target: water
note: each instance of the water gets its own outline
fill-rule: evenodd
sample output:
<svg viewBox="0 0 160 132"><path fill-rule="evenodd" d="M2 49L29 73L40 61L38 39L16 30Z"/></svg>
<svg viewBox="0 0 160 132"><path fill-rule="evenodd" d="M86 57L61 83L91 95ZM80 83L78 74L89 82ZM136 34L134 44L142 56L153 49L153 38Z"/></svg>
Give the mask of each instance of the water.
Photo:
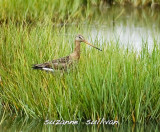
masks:
<svg viewBox="0 0 160 132"><path fill-rule="evenodd" d="M152 49L154 42L154 41L159 42L160 31L160 27L159 25L160 21L159 17L160 19L159 11L154 11L148 8L149 9L134 9L136 8L130 9L131 7L126 8L122 8L114 7L116 8L107 9L108 13L103 12L104 14L104 16L110 15L110 18L106 20L103 21L102 24L99 25L92 28L92 38L96 38L93 36L98 35L98 40L102 41L106 40L107 41L111 41L115 40L120 42L122 46L123 45L124 45L128 47L132 47L136 50L140 50L142 46L143 42L148 42L149 49ZM100 29L98 30L97 31L97 26Z"/></svg>
<svg viewBox="0 0 160 132"><path fill-rule="evenodd" d="M99 25L99 30L97 31L98 30L94 27L92 30L92 37L93 39L95 35L98 35L98 39L101 41L105 41L104 40L108 41L112 41L114 40L118 41L121 45L125 45L126 47L130 47L135 49L136 50L141 50L142 46L143 43L148 42L148 48L151 50L153 47L155 41L158 42L159 42L160 30L159 24L160 20L159 17L158 12L154 12L153 10L147 9L143 10L139 9L134 9L130 10L127 8L123 9L119 8L114 8L114 10L111 14L112 21L107 21L105 22L109 24L104 25L106 24ZM119 15L118 13L116 14L115 12L119 12Z"/></svg>
<svg viewBox="0 0 160 132"><path fill-rule="evenodd" d="M17 119L14 122L10 119L6 121L1 125L0 126L0 130L3 131L17 131L21 132L28 131L35 131L33 132L40 131L47 131L45 132L54 131L64 131L62 132L69 131L76 131L74 132L81 131L89 132L91 131L95 132L100 131L98 132L104 131L108 132L113 131L118 131L122 132L127 131L146 131L144 132L153 131L158 132L160 128L160 124L157 124L153 122L151 122L147 124L139 124L125 123L121 123L118 125L88 125L80 123L81 124L75 125L45 125L43 121L34 120L30 120L20 119L21 118Z"/></svg>
<svg viewBox="0 0 160 132"><path fill-rule="evenodd" d="M155 42L159 43L160 41L160 17L159 10L152 10L149 8L144 8L146 9L127 7L128 8L118 7L113 7L111 8L105 8L101 10L103 11L96 11L93 13L93 17L91 21L87 22L88 21L81 22L83 23L81 26L82 32L84 36L88 36L86 37L90 39L88 40L93 42L98 40L98 43L103 44L104 42L108 43L112 41L118 41L121 45L125 47L132 48L135 50L140 51L142 47L143 44L147 42L148 44L148 49L151 51ZM71 24L67 24L67 27L72 29L69 30L73 30L73 26L77 25L77 23L73 23ZM66 34L75 36L75 32L68 31Z"/></svg>

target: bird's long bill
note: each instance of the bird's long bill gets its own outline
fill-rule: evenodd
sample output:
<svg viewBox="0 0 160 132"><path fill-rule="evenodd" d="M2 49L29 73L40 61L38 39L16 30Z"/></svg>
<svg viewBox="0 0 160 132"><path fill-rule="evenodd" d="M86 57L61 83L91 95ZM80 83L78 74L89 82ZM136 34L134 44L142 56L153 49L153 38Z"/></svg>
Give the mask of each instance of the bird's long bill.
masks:
<svg viewBox="0 0 160 132"><path fill-rule="evenodd" d="M102 51L102 50L91 44L85 40L84 43L85 43L101 51Z"/></svg>

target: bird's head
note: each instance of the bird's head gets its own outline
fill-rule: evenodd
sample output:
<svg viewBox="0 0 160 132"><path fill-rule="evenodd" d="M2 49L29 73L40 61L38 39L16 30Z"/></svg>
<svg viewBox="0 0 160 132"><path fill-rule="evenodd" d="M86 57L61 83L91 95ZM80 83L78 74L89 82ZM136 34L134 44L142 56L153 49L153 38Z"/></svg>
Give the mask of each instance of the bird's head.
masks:
<svg viewBox="0 0 160 132"><path fill-rule="evenodd" d="M82 35L81 36L80 34L76 36L75 40L81 43L81 42L85 42L84 43L93 47L101 51L102 51L102 50L91 44L86 40L85 39Z"/></svg>
<svg viewBox="0 0 160 132"><path fill-rule="evenodd" d="M84 42L85 40L85 39L82 35L78 34L75 39L76 41L80 42Z"/></svg>

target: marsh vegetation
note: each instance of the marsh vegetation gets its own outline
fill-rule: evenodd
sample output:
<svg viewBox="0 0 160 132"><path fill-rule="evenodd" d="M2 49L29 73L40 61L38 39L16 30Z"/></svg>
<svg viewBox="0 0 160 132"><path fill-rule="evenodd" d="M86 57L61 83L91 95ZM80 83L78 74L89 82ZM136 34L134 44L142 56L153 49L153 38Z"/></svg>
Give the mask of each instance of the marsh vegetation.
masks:
<svg viewBox="0 0 160 132"><path fill-rule="evenodd" d="M94 6L100 4L99 1L89 2L85 1L54 1L44 1L46 2L24 0L22 5L22 0L13 0L12 2L8 1L0 1L1 6L0 9L0 73L2 79L2 83L0 87L1 115L1 121L5 120L8 116L15 117L27 118L44 120L49 119L78 120L83 121L89 119L95 120L101 118L117 120L122 123L126 122L141 123L146 123L152 120L156 122L160 121L160 58L160 45L158 37L160 32L159 22L160 18L159 14L154 11L147 8L146 10L132 8L134 13L129 12L127 8L118 7L119 10L115 10L117 7L106 8L98 8ZM64 73L58 72L54 74L40 71L36 71L31 68L33 64L40 63L68 55L73 51L75 35L80 33L93 44L104 51L100 52L81 43L81 57L78 65ZM146 39L142 38L138 43L140 43L140 49L136 50L135 46L138 41L131 41L127 40L125 44L117 36L118 27L125 29L118 33L126 32L128 26L130 30L138 28L145 33L149 30L150 32L149 37L153 39ZM105 29L114 33L113 36L101 29ZM116 0L115 3L121 3L121 1ZM146 0L150 5L152 1ZM110 35L109 39L106 35ZM147 34L145 38L148 38ZM129 2L134 3L134 1Z"/></svg>

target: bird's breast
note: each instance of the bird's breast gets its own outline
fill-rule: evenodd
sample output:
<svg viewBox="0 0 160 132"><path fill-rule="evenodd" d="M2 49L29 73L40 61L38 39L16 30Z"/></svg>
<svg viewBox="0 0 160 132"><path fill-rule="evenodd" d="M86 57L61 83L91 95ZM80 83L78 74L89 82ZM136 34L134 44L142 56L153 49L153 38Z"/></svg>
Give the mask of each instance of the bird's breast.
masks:
<svg viewBox="0 0 160 132"><path fill-rule="evenodd" d="M80 53L76 53L76 51L74 54L73 52L70 56L72 60L79 60L80 57Z"/></svg>

